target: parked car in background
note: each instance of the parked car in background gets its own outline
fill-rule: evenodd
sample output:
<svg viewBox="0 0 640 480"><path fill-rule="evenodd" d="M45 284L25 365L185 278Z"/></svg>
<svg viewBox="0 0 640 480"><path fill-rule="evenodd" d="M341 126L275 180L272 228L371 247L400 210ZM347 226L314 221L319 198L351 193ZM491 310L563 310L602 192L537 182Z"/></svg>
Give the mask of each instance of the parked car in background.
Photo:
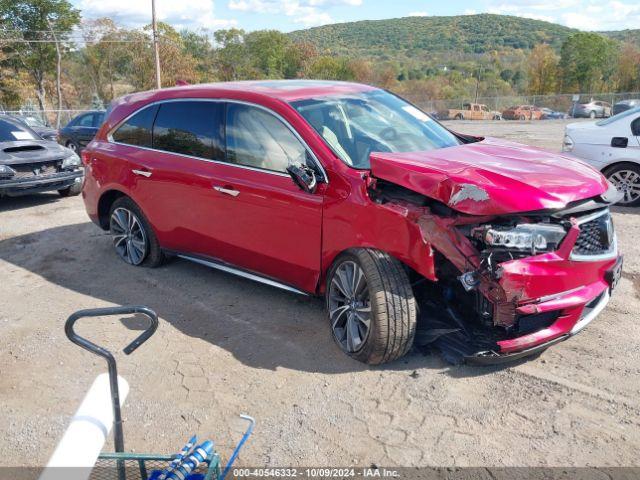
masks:
<svg viewBox="0 0 640 480"><path fill-rule="evenodd" d="M167 253L294 292L326 297L328 324L336 343L345 353L362 362L380 364L402 357L411 347L419 327L422 341L432 341L455 357L489 364L536 353L579 332L605 307L622 269L608 204L616 200L617 192L598 171L573 158L505 141L456 134L399 97L371 86L342 82L289 80L238 82L171 88L133 94L114 102L107 120L82 154L87 170L83 196L89 217L104 230L110 231L115 254L129 265L158 267Z"/></svg>
<svg viewBox="0 0 640 480"><path fill-rule="evenodd" d="M624 111L640 106L640 99L629 99L618 102L614 104L612 110L612 114L615 115Z"/></svg>
<svg viewBox="0 0 640 480"><path fill-rule="evenodd" d="M57 141L57 130L46 125L41 119L34 115L22 114L13 114L12 117L28 126L39 135L42 139L53 141Z"/></svg>
<svg viewBox="0 0 640 480"><path fill-rule="evenodd" d="M78 153L92 140L104 120L105 112L96 110L83 113L73 118L65 127L61 128L58 134L58 142L68 148Z"/></svg>
<svg viewBox="0 0 640 480"><path fill-rule="evenodd" d="M459 120L501 120L502 116L500 112L496 111L491 111L485 104L465 103L462 109L447 109L438 111L437 118L444 120L448 119Z"/></svg>
<svg viewBox="0 0 640 480"><path fill-rule="evenodd" d="M568 152L585 161L603 173L607 178L624 195L619 204L627 206L640 206L640 106L598 122L578 123L573 123L566 126L563 147L563 151Z"/></svg>
<svg viewBox="0 0 640 480"><path fill-rule="evenodd" d="M611 116L612 109L609 103L601 101L592 100L587 103L574 103L570 111L571 116L575 118L605 118Z"/></svg>
<svg viewBox="0 0 640 480"><path fill-rule="evenodd" d="M61 196L77 195L81 193L83 177L83 170L78 155L54 142L40 138L35 131L20 121L7 115L0 115L0 196L15 196L48 191L58 191Z"/></svg>
<svg viewBox="0 0 640 480"><path fill-rule="evenodd" d="M553 110L548 108L541 108L542 114L540 118L541 120L564 119L570 118L569 117L568 113Z"/></svg>
<svg viewBox="0 0 640 480"><path fill-rule="evenodd" d="M542 115L542 110L538 107L531 105L521 105L508 108L502 112L502 118L509 120L539 120Z"/></svg>

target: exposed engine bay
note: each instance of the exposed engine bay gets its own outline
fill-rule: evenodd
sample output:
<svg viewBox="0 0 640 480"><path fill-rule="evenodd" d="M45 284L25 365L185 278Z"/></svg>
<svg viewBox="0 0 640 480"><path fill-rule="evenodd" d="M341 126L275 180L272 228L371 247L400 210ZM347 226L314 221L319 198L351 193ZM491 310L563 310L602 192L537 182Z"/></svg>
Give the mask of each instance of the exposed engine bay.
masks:
<svg viewBox="0 0 640 480"><path fill-rule="evenodd" d="M588 259L615 253L615 237L608 208L614 193L574 203L563 209L494 216L478 216L459 213L450 206L385 180L370 178L368 192L373 201L387 207L405 209L407 217L419 225L426 248L432 248L436 267L436 282L425 278L416 272L411 272L414 292L419 305L419 318L416 345L423 348L438 347L446 360L456 364L466 360L495 360L499 353L498 342L512 340L538 332L554 324L563 313L561 309L537 309L536 305L546 299L537 295L532 283L540 281L540 277L527 277L530 264L518 261L545 260L545 255L556 255L560 261L584 256Z"/></svg>

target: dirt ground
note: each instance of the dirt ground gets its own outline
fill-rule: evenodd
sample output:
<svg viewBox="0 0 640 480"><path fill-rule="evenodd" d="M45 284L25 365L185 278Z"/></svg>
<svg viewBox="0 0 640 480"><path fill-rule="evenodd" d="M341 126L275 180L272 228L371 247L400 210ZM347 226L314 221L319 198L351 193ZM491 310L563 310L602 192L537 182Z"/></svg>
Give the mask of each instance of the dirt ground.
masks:
<svg viewBox="0 0 640 480"><path fill-rule="evenodd" d="M640 210L616 208L615 219L621 250L626 256L625 275L606 310L582 333L535 358L505 367L451 367L436 355L424 356L416 351L390 365L370 368L349 359L333 344L320 300L292 294L181 260L154 270L130 267L116 258L107 235L88 221L81 199L46 194L0 201L0 433L0 464L37 466L45 463L94 377L105 370L105 363L67 341L62 326L69 313L79 309L129 304L147 304L162 317L157 334L130 357L118 353L120 371L132 387L124 408L126 448L131 451L174 452L192 433L214 440L225 459L244 427L237 415L245 412L257 418L257 427L238 463L244 466L368 466L373 464L389 466L640 466L640 348L640 276ZM505 137L558 151L562 141L564 122L451 122L459 132ZM114 350L136 337L141 324L135 319L91 320L80 326L80 332Z"/></svg>

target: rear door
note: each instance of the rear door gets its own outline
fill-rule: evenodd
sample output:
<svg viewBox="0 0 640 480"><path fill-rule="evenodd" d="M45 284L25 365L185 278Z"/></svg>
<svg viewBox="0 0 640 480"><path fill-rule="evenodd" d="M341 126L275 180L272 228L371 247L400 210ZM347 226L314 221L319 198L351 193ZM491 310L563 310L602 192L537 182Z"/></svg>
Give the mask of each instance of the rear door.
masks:
<svg viewBox="0 0 640 480"><path fill-rule="evenodd" d="M96 122L97 124L99 114L93 112L82 115L77 121L72 128L75 139L81 148L84 148L93 138L97 132Z"/></svg>
<svg viewBox="0 0 640 480"><path fill-rule="evenodd" d="M212 254L242 268L265 275L306 291L314 291L320 271L322 206L324 200L320 193L306 193L294 184L286 170L289 165L304 164L319 168L311 153L291 127L271 112L257 106L228 102L226 110L226 163L217 166L210 188L215 199L211 204L216 222L209 231L218 249Z"/></svg>

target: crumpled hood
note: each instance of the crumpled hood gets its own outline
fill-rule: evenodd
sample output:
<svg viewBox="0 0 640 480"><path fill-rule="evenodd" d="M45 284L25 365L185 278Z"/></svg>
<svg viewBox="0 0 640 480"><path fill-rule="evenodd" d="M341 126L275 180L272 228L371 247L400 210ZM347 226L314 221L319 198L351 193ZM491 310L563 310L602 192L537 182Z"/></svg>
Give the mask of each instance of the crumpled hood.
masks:
<svg viewBox="0 0 640 480"><path fill-rule="evenodd" d="M512 142L488 138L479 142L424 152L394 153L371 153L371 172L373 176L394 183L442 202L459 212L476 215L493 215L561 208L571 202L597 196L607 191L608 183L600 173L577 159Z"/></svg>
<svg viewBox="0 0 640 480"><path fill-rule="evenodd" d="M44 162L63 159L73 154L70 150L52 141L40 140L19 140L13 141L0 142L0 164L12 165L16 164L40 162Z"/></svg>

